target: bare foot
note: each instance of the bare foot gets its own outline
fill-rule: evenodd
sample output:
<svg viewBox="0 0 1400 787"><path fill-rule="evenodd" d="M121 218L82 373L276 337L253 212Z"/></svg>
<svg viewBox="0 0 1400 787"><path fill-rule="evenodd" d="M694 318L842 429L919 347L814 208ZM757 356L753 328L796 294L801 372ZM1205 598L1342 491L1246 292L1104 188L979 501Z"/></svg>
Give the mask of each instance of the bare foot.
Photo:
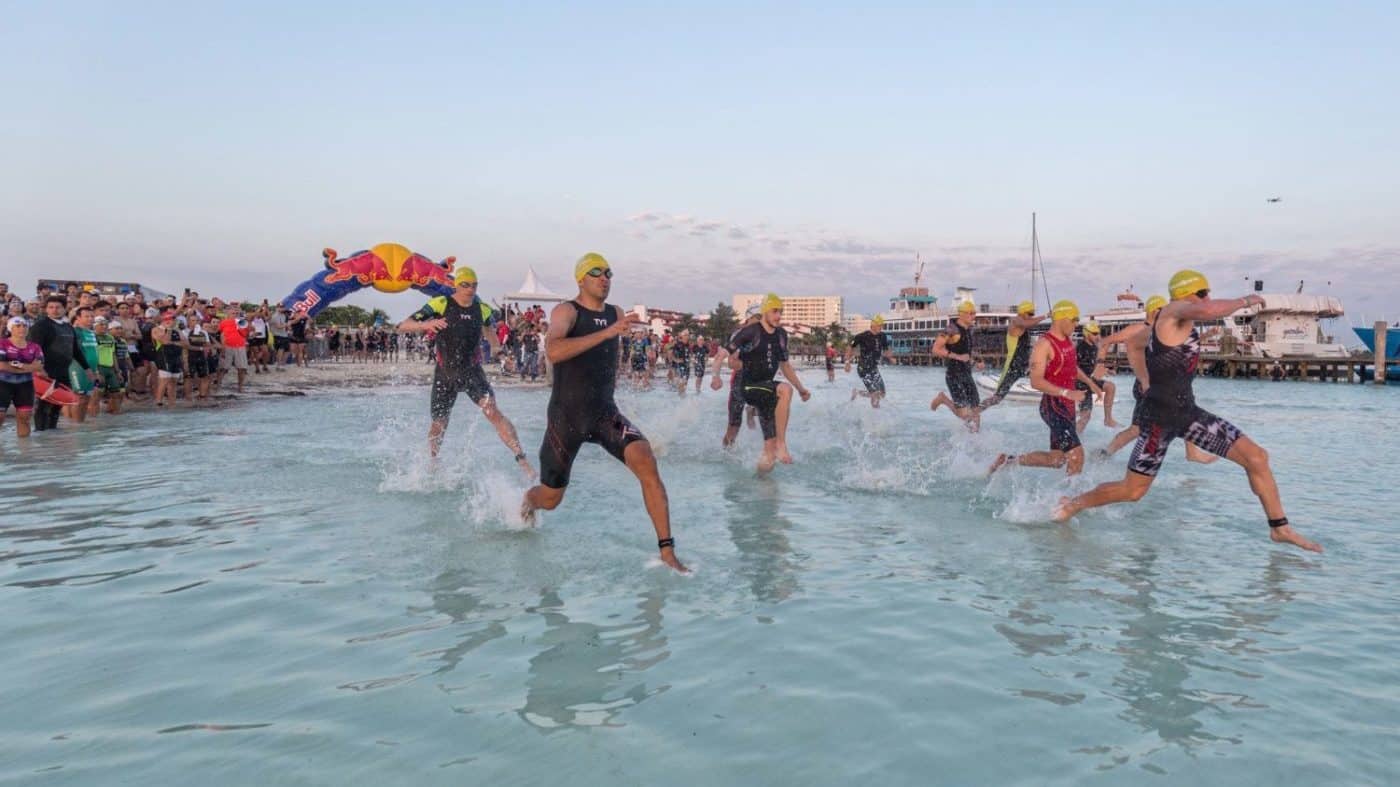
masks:
<svg viewBox="0 0 1400 787"><path fill-rule="evenodd" d="M1013 458L1005 453L1000 453L988 471L987 475L989 477L994 474L1002 467L1011 462Z"/></svg>
<svg viewBox="0 0 1400 787"><path fill-rule="evenodd" d="M1272 541L1279 543L1289 543L1307 551L1320 553L1324 551L1322 546L1305 538L1294 530L1290 524L1270 529L1270 537Z"/></svg>
<svg viewBox="0 0 1400 787"><path fill-rule="evenodd" d="M538 526L536 511L526 498L522 503L520 511L520 518L523 525L533 528Z"/></svg>
<svg viewBox="0 0 1400 787"><path fill-rule="evenodd" d="M931 410L936 411L942 406L946 404L950 404L951 400L944 394L941 393L932 400L930 406Z"/></svg>
<svg viewBox="0 0 1400 787"><path fill-rule="evenodd" d="M1116 429L1120 427L1120 423L1110 417L1105 417L1104 423L1106 427Z"/></svg>
<svg viewBox="0 0 1400 787"><path fill-rule="evenodd" d="M1064 523L1074 515L1072 500L1067 497L1061 497L1052 514L1053 520L1058 523Z"/></svg>
<svg viewBox="0 0 1400 787"><path fill-rule="evenodd" d="M675 555L673 549L668 549L660 552L660 560L668 566L682 574L687 574L691 573L689 569L681 563Z"/></svg>
<svg viewBox="0 0 1400 787"><path fill-rule="evenodd" d="M765 453L760 456L757 467L757 471L760 476L766 475L773 470L775 462L773 455Z"/></svg>

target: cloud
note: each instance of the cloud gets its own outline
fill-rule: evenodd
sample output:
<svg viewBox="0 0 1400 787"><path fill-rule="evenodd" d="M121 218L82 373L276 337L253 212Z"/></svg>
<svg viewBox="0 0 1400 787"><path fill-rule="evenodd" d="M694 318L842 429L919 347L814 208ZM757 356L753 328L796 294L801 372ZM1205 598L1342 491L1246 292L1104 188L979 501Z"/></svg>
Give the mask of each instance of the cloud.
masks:
<svg viewBox="0 0 1400 787"><path fill-rule="evenodd" d="M746 239L750 236L740 227L736 225L730 228L728 232L728 238L737 240Z"/></svg>
<svg viewBox="0 0 1400 787"><path fill-rule="evenodd" d="M916 250L903 246L869 243L849 238L834 240L823 240L805 247L808 250L817 253L870 256L871 255L913 254Z"/></svg>

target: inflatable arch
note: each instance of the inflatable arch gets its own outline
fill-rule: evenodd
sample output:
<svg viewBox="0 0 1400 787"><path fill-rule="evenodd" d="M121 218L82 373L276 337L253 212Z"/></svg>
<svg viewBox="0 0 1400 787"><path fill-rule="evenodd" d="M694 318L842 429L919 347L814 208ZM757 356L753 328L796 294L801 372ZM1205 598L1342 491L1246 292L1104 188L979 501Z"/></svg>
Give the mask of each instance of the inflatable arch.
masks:
<svg viewBox="0 0 1400 787"><path fill-rule="evenodd" d="M312 317L332 303L366 286L384 292L400 292L412 288L433 296L447 296L453 293L453 267L456 257L448 257L438 263L399 244L386 242L339 259L336 250L328 248L323 250L325 269L297 286L281 303L292 311L302 311Z"/></svg>

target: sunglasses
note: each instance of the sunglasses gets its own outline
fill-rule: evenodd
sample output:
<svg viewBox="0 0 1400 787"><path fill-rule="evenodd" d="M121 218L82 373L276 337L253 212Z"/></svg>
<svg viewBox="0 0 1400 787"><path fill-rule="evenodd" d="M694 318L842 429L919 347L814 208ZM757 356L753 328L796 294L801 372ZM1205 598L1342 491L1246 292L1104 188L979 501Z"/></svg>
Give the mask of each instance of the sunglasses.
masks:
<svg viewBox="0 0 1400 787"><path fill-rule="evenodd" d="M609 279L613 278L613 273L609 267L609 269L594 267L587 271L586 275L593 278L604 277Z"/></svg>
<svg viewBox="0 0 1400 787"><path fill-rule="evenodd" d="M1207 298L1210 293L1210 289L1203 289L1195 292L1194 294L1198 297L1203 298Z"/></svg>

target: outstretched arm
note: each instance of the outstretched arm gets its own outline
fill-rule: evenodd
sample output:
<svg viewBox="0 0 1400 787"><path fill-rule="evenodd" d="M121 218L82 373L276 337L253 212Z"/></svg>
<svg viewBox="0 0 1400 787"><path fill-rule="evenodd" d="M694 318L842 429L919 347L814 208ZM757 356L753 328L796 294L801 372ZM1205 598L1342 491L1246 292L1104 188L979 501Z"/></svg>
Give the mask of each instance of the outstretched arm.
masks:
<svg viewBox="0 0 1400 787"><path fill-rule="evenodd" d="M780 366L780 369L785 378L798 390L799 394L804 401L810 398L810 392L804 387L799 378L795 369L789 361L783 361Z"/></svg>
<svg viewBox="0 0 1400 787"><path fill-rule="evenodd" d="M1208 320L1221 319L1253 304L1263 305L1264 300L1261 296L1250 294L1241 298L1198 301L1178 301L1167 305L1161 314L1175 320Z"/></svg>

